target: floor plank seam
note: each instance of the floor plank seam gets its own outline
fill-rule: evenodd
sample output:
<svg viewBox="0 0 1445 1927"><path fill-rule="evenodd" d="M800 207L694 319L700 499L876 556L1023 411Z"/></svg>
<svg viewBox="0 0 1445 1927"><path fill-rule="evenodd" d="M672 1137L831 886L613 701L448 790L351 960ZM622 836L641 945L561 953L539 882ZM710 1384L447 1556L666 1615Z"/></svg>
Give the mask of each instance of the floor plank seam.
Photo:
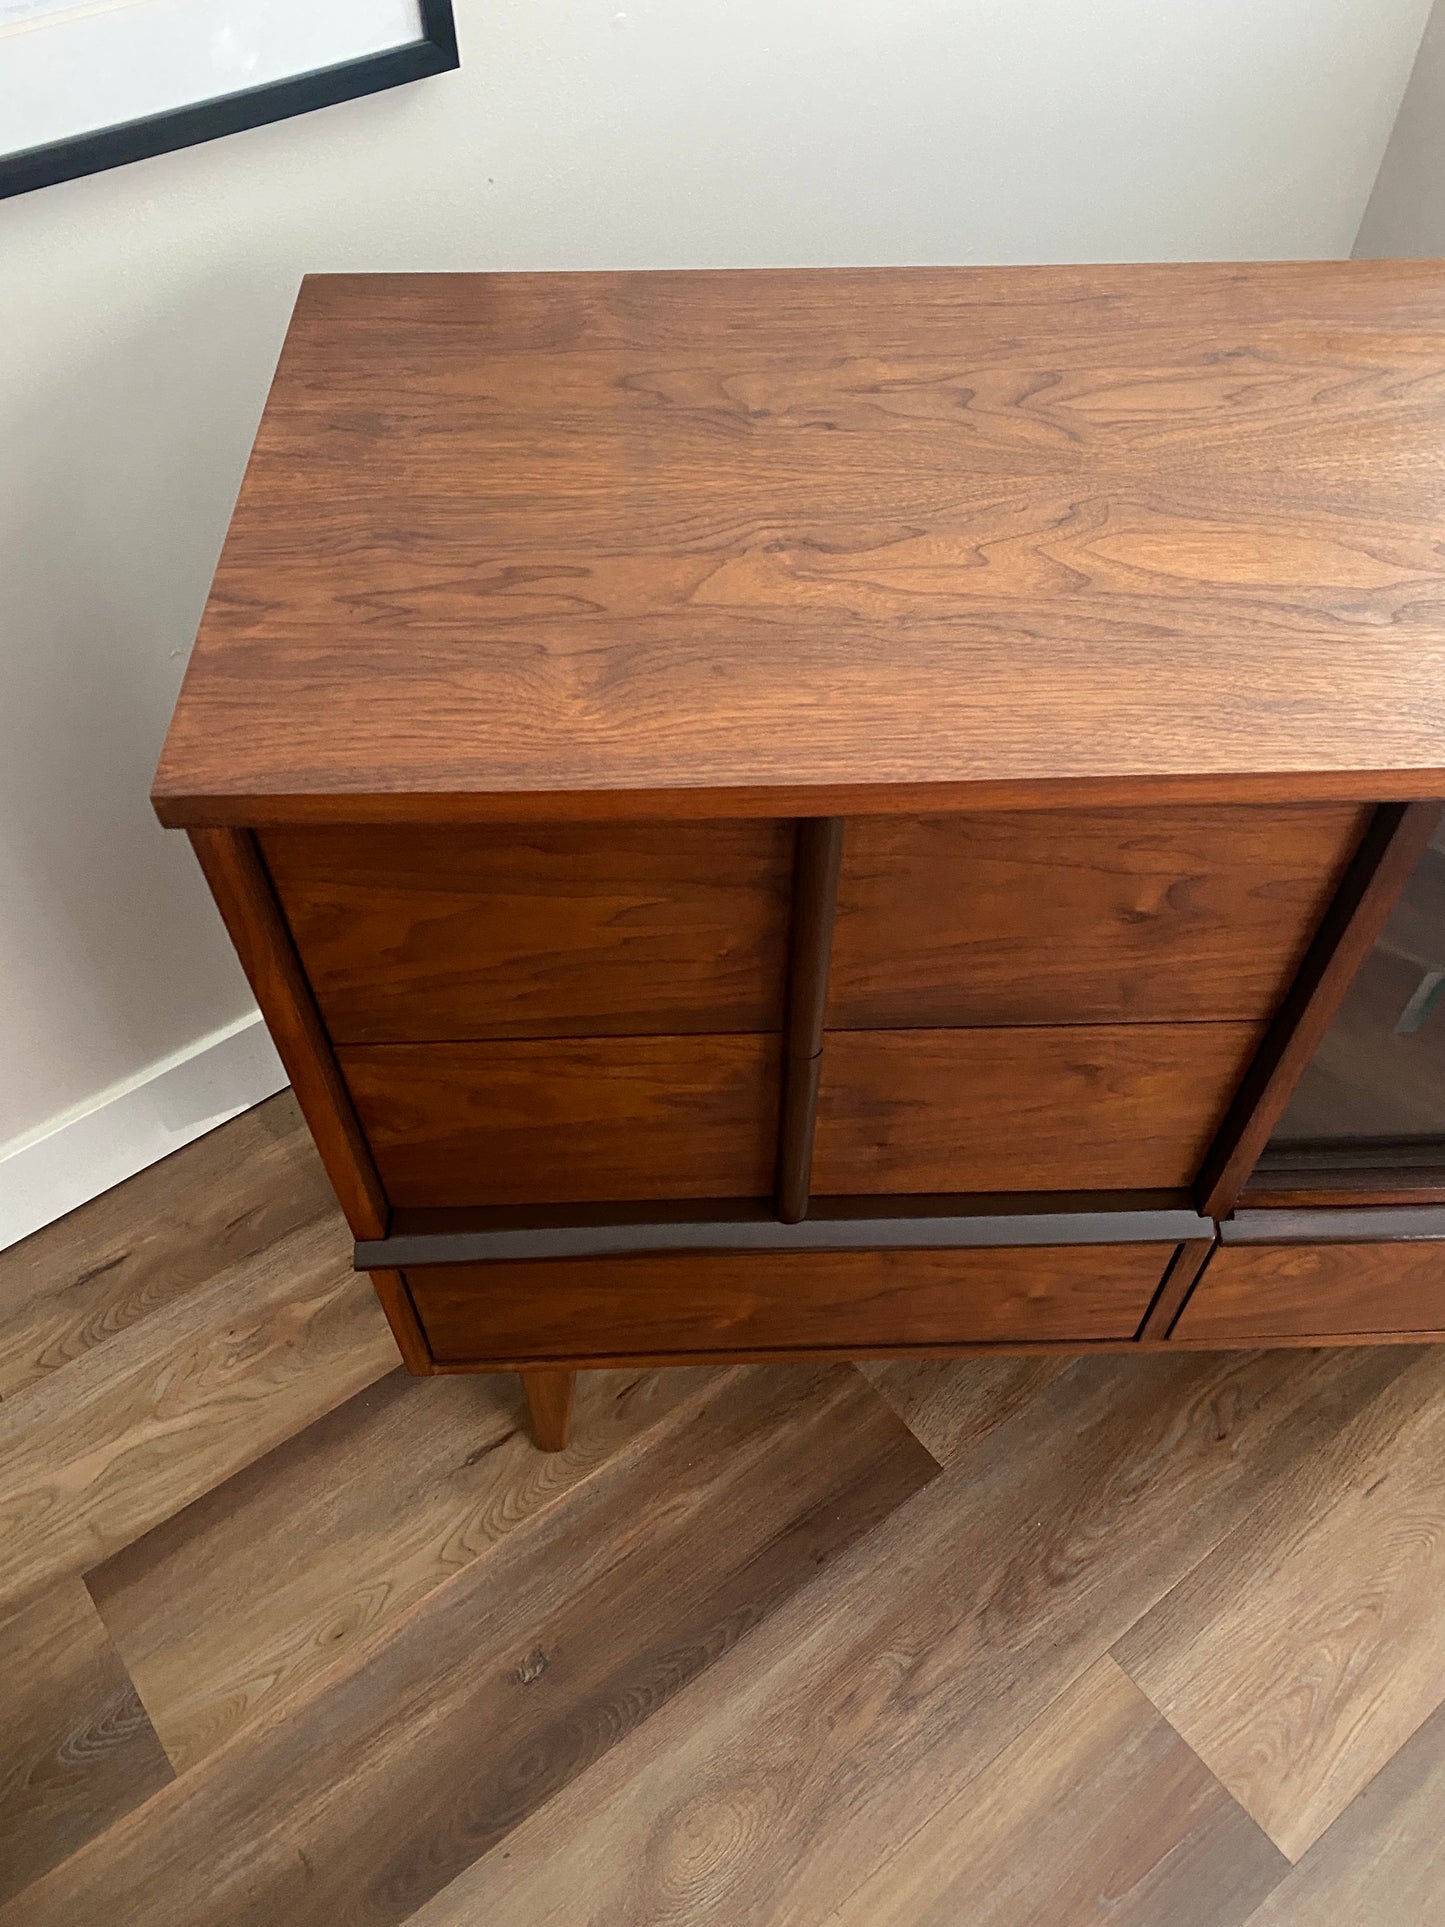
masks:
<svg viewBox="0 0 1445 1927"><path fill-rule="evenodd" d="M178 1779L186 1778L231 1750L255 1743L262 1734L289 1721L301 1708L334 1692L348 1679L361 1676L391 1644L405 1638L417 1619L433 1608L443 1593L475 1576L473 1568L504 1547L515 1557L534 1533L557 1528L556 1513L602 1473L620 1473L643 1452L661 1444L701 1407L720 1395L737 1374L749 1367L727 1369L716 1381L698 1386L642 1433L590 1467L572 1484L559 1490L548 1503L524 1519L466 1563L446 1575L397 1614L381 1621L291 1690L284 1689L229 1733L217 1747L183 1768L176 1768ZM80 1575L89 1594L89 1579L107 1560ZM154 1716L134 1682L137 1697L154 1725ZM207 1502L226 1482L191 1503ZM157 1525L168 1525L188 1508ZM230 1476L237 1477L252 1469L249 1465ZM106 1615L97 1603L97 1611L104 1625ZM280 1450L291 1441L282 1441L273 1450ZM423 1388L429 1381L419 1380L414 1383Z"/></svg>

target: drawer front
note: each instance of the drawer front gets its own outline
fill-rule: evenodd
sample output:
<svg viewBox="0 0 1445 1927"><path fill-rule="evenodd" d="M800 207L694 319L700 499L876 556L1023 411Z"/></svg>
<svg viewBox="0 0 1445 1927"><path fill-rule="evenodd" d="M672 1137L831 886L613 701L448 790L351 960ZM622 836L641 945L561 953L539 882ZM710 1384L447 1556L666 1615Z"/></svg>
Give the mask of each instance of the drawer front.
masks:
<svg viewBox="0 0 1445 1927"><path fill-rule="evenodd" d="M1251 1023L1146 1026L1025 1027L990 1030L843 1032L829 1034L823 1054L813 1182L815 1194L1174 1188L1191 1183L1264 1029Z"/></svg>
<svg viewBox="0 0 1445 1927"><path fill-rule="evenodd" d="M771 1190L777 1139L779 1043L773 1037L721 1036L343 1047L337 1054L386 1190L393 1205L424 1207L768 1195Z"/></svg>
<svg viewBox="0 0 1445 1927"><path fill-rule="evenodd" d="M1246 1339L1337 1337L1402 1332L1445 1333L1445 1239L1399 1242L1222 1245L1216 1249L1174 1328L1172 1337L1200 1342Z"/></svg>
<svg viewBox="0 0 1445 1927"><path fill-rule="evenodd" d="M346 828L265 832L261 846L330 1033L341 1043L520 1037L777 1030L781 1024L794 831L791 822L458 826L441 831Z"/></svg>
<svg viewBox="0 0 1445 1927"><path fill-rule="evenodd" d="M1128 1339L1136 1333L1175 1246L1131 1245L825 1253L672 1255L413 1268L406 1277L436 1359L446 1363L599 1358L642 1359L729 1352L848 1351L973 1344Z"/></svg>
<svg viewBox="0 0 1445 1927"><path fill-rule="evenodd" d="M843 1028L1260 1019L1274 1011L1362 833L1368 812L1353 806L1110 810L855 819L846 827L828 1021Z"/></svg>

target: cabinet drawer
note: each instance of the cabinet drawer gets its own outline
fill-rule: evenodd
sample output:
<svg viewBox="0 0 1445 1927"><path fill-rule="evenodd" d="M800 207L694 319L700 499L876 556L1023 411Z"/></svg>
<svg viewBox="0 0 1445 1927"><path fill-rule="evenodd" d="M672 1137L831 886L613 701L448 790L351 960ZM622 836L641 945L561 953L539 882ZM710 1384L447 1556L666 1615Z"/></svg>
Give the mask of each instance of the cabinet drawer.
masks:
<svg viewBox="0 0 1445 1927"><path fill-rule="evenodd" d="M815 1194L1174 1188L1191 1182L1264 1030L1250 1023L830 1033L823 1052L813 1182Z"/></svg>
<svg viewBox="0 0 1445 1927"><path fill-rule="evenodd" d="M1414 1240L1398 1242L1306 1243L1221 1245L1216 1249L1173 1330L1174 1338L1201 1342L1247 1339L1334 1337L1402 1332L1445 1333L1445 1240Z"/></svg>
<svg viewBox="0 0 1445 1927"><path fill-rule="evenodd" d="M1352 806L1039 812L855 819L846 828L827 1021L844 1028L1259 1019L1275 1009L1363 831L1368 812Z"/></svg>
<svg viewBox="0 0 1445 1927"><path fill-rule="evenodd" d="M331 1035L341 1043L562 1035L661 1034L778 1029L781 1019L793 842L792 823L759 821L746 823L458 826L439 831L359 828L271 831L260 837L265 858Z"/></svg>
<svg viewBox="0 0 1445 1927"><path fill-rule="evenodd" d="M642 1359L729 1352L860 1351L908 1347L1132 1338L1176 1247L1138 1244L954 1250L658 1256L412 1268L406 1275L433 1353L443 1363L602 1358Z"/></svg>
<svg viewBox="0 0 1445 1927"><path fill-rule="evenodd" d="M779 1043L769 1037L725 1036L343 1047L339 1060L391 1203L403 1206L450 1206L768 1195L772 1187L777 1135Z"/></svg>

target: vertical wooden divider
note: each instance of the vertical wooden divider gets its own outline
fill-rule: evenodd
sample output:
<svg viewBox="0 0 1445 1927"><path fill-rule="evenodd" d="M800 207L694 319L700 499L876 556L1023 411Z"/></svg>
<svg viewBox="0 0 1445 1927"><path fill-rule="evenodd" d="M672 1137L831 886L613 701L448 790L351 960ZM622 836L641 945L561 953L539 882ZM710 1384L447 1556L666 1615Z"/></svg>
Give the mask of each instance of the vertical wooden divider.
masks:
<svg viewBox="0 0 1445 1927"><path fill-rule="evenodd" d="M1231 1107L1205 1161L1196 1188L1196 1208L1204 1215L1220 1221L1231 1213L1272 1132L1439 823L1442 806L1434 801L1379 806Z"/></svg>
<svg viewBox="0 0 1445 1927"><path fill-rule="evenodd" d="M1136 1335L1137 1340L1159 1341L1168 1337L1215 1247L1214 1239L1184 1241L1177 1248Z"/></svg>
<svg viewBox="0 0 1445 1927"><path fill-rule="evenodd" d="M801 1223L808 1207L832 941L843 840L843 818L804 818L798 822L793 887L775 1203L777 1217L784 1223Z"/></svg>

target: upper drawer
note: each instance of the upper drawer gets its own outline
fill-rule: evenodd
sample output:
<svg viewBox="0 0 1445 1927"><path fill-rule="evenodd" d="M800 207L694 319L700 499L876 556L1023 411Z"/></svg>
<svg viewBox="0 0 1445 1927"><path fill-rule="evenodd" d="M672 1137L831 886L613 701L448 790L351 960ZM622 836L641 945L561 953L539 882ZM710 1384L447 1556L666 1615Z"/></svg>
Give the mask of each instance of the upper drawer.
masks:
<svg viewBox="0 0 1445 1927"><path fill-rule="evenodd" d="M1273 1013L1363 831L1368 812L1351 805L1038 812L855 819L846 828L827 1022L838 1028L1254 1019Z"/></svg>
<svg viewBox="0 0 1445 1927"><path fill-rule="evenodd" d="M791 822L456 826L444 830L349 828L267 831L261 837L263 852L328 1027L341 1043L767 1030L780 1028L794 834Z"/></svg>

